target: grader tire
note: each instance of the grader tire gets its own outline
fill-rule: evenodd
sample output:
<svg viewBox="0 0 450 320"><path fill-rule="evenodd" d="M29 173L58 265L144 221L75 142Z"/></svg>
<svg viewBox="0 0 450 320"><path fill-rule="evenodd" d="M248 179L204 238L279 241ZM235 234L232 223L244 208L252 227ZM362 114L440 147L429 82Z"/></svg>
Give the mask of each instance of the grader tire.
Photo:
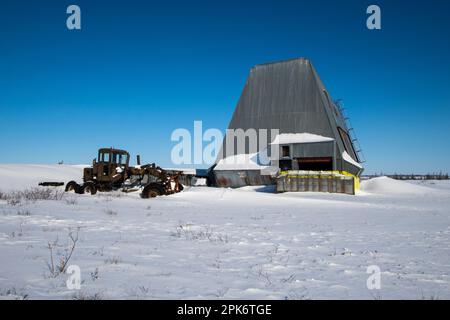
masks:
<svg viewBox="0 0 450 320"><path fill-rule="evenodd" d="M157 189L159 188L151 187L143 191L143 195L142 193L143 198L154 198L161 195L160 190Z"/></svg>
<svg viewBox="0 0 450 320"><path fill-rule="evenodd" d="M92 182L85 182L81 188L84 194L85 193L90 193L91 195L95 195L97 193L97 189L96 185Z"/></svg>
<svg viewBox="0 0 450 320"><path fill-rule="evenodd" d="M154 198L158 196L166 194L165 193L163 187L157 184L152 184L147 186L146 186L142 192L141 197L144 198Z"/></svg>
<svg viewBox="0 0 450 320"><path fill-rule="evenodd" d="M72 192L79 193L81 188L82 187L75 182L75 181L71 181L67 183L65 188L65 192Z"/></svg>

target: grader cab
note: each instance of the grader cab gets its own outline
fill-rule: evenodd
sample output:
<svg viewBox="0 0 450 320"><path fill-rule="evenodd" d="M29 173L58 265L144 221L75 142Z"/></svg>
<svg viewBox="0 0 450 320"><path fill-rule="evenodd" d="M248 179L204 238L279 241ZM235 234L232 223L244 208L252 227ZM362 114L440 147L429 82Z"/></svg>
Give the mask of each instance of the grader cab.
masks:
<svg viewBox="0 0 450 320"><path fill-rule="evenodd" d="M178 180L182 173L181 171L170 172L158 167L154 164L140 165L140 157L137 155L137 164L134 168L129 166L130 156L127 151L113 148L101 148L98 152L98 158L94 159L91 167L84 168L83 173L83 184L81 185L74 181L70 181L65 188L66 192L73 192L81 194L86 193L95 194L99 191L109 191L121 189L125 192L129 192L142 190L141 197L146 198L155 197L159 195L166 195L175 193L180 191L184 188Z"/></svg>

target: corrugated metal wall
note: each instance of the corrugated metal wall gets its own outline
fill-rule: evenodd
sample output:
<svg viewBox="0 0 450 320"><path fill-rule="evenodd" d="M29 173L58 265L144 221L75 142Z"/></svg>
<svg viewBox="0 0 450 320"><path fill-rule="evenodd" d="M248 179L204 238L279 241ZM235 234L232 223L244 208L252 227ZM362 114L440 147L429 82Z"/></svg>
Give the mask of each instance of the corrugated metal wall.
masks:
<svg viewBox="0 0 450 320"><path fill-rule="evenodd" d="M306 157L328 157L326 156L335 157L333 144L336 142L330 141L328 142L312 143L292 144L291 147L292 153L291 158ZM281 150L280 153L281 155Z"/></svg>
<svg viewBox="0 0 450 320"><path fill-rule="evenodd" d="M269 185L275 183L275 179L268 175L261 175L261 170L215 170L216 183L218 187L229 187L233 188L245 186L250 185Z"/></svg>

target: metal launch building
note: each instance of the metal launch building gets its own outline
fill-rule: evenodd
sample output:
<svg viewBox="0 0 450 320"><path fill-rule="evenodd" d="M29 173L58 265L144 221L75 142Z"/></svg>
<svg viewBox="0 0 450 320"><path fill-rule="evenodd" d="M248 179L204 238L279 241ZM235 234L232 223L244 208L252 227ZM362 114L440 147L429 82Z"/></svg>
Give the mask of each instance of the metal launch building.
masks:
<svg viewBox="0 0 450 320"><path fill-rule="evenodd" d="M229 150L216 160L216 164L212 168L216 186L233 187L274 183L274 171L278 175L285 173L299 176L324 175L332 173L353 177L355 182L354 189L358 187L359 177L363 170L360 152L357 147L357 141L352 134L342 108L333 101L312 64L307 58L289 60L257 65L251 69L228 129L255 129L278 130L279 134L274 137L269 134L263 141L258 141L258 145L269 150L272 145L279 149L276 158L268 152L269 163L262 160L261 148L255 153L250 150L247 139L244 150L238 151L235 143L230 157ZM225 136L222 149L227 149L227 139L235 139L236 137Z"/></svg>

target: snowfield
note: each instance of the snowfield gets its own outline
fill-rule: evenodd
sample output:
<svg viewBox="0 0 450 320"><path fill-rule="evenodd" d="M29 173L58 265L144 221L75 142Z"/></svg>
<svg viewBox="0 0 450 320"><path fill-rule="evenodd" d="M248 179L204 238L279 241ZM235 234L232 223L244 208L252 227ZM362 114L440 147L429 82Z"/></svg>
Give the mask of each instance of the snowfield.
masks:
<svg viewBox="0 0 450 320"><path fill-rule="evenodd" d="M0 165L0 297L7 299L292 299L450 299L450 181L404 182L382 177L362 182L362 192L355 196L338 194L304 193L274 194L272 187L246 187L238 189L222 189L202 187L187 188L182 193L150 199L141 199L138 194L100 193L94 196L62 193L63 188L53 188L48 200L36 200L38 192L13 192L33 188L42 180L66 181L81 178L82 166L53 165ZM51 255L54 267L60 265L61 257L68 256L73 243L69 233L76 242L68 264L81 267L81 290L67 289L68 275L51 268ZM374 265L381 269L381 290L368 290L367 285L367 268Z"/></svg>

